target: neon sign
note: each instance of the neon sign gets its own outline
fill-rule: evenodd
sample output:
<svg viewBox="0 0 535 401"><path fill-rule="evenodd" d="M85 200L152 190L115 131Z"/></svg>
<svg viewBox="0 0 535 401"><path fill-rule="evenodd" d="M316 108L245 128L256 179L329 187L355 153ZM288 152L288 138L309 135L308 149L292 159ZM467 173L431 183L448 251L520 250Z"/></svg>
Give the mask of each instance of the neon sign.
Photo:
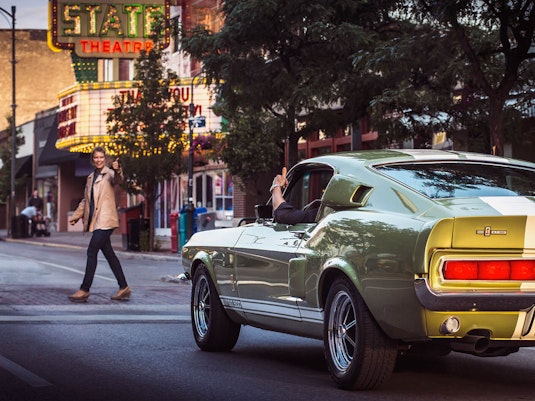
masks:
<svg viewBox="0 0 535 401"><path fill-rule="evenodd" d="M74 50L79 57L106 58L136 58L142 50L149 51L154 45L150 37L155 19L162 16L165 20L169 20L170 0L101 0L97 2L79 2L71 0L52 0L50 4L50 28L52 35L52 42L50 46L54 49L65 49ZM169 28L163 32L165 46L169 45Z"/></svg>

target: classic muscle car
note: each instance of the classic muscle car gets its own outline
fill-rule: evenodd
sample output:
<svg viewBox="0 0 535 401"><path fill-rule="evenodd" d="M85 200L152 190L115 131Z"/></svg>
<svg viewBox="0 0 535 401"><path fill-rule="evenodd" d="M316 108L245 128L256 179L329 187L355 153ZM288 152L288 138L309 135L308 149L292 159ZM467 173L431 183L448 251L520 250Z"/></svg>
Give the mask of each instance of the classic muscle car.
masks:
<svg viewBox="0 0 535 401"><path fill-rule="evenodd" d="M330 154L306 160L294 166L288 173L289 184L284 193L285 199L298 208L319 206L316 222L290 226L273 221L270 203L259 207L256 222L236 227L196 233L183 247L182 260L186 276L192 280L191 315L194 338L200 350L228 351L236 345L241 324L323 340L326 363L336 384L344 389L370 389L378 387L391 376L397 356L412 352L462 352L482 356L505 356L535 342L535 164L522 161L480 154L427 150L378 150Z"/></svg>

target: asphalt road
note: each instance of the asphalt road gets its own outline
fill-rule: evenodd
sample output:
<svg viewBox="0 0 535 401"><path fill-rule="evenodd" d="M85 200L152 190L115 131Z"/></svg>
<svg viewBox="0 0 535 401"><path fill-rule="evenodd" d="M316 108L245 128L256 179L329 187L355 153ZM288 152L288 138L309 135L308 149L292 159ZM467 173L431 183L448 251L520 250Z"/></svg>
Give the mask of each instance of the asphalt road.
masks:
<svg viewBox="0 0 535 401"><path fill-rule="evenodd" d="M109 298L117 288L105 261L100 261L90 300L85 304L74 304L66 298L80 283L85 257L83 250L50 248L0 242L0 401L69 401L110 400L153 401L250 400L254 401L299 400L412 400L533 400L535 348L528 348L504 358L481 358L455 353L439 358L400 358L390 381L377 391L351 392L336 389L324 364L322 342L244 327L234 351L226 353L200 352L193 341L189 316L190 285L167 280L178 273L176 262L123 257L122 262L134 294L129 302L113 302Z"/></svg>

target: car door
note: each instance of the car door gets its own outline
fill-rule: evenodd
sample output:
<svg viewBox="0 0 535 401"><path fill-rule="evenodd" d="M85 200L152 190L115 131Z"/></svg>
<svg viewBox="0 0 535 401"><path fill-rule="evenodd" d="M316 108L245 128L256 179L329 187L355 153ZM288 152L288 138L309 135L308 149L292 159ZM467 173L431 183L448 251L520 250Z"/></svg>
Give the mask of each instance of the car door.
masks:
<svg viewBox="0 0 535 401"><path fill-rule="evenodd" d="M298 256L297 251L303 239L303 233L312 229L318 223L301 223L294 225L281 224L271 221L261 224L256 224L250 227L243 233L235 247L235 259L236 279L241 306L248 320L255 324L268 328L276 328L280 330L293 322L301 321L301 315L297 304L298 300L290 294L289 283L289 267L290 261ZM293 205L301 208L315 199L321 198L322 190L321 185L329 182L325 177L332 177L332 170L328 168L320 169L315 165L310 167L304 166L289 173L290 181L288 189L284 193L285 199L293 201Z"/></svg>
<svg viewBox="0 0 535 401"><path fill-rule="evenodd" d="M248 228L240 238L235 247L235 263L237 287L241 305L248 320L270 326L281 320L299 320L300 316L296 301L290 296L288 284L288 268L290 259L294 258L298 247L301 240L295 230L301 230L301 224L290 226L274 223L270 223L263 225L258 224Z"/></svg>

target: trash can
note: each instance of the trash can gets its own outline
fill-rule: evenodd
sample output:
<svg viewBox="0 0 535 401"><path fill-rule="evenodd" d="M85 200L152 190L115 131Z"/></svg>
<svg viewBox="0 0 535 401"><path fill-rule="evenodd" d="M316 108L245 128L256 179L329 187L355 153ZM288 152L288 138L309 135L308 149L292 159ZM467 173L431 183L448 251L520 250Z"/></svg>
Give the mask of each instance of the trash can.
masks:
<svg viewBox="0 0 535 401"><path fill-rule="evenodd" d="M215 229L216 213L214 212L205 212L207 213L202 213L198 214L196 228L197 226L197 231L203 231Z"/></svg>
<svg viewBox="0 0 535 401"><path fill-rule="evenodd" d="M186 241L187 213L187 208L185 205L180 211L180 248L182 248ZM197 222L199 214L207 212L207 209L204 207L199 207L194 209L193 220L193 234L197 232Z"/></svg>
<svg viewBox="0 0 535 401"><path fill-rule="evenodd" d="M29 220L27 216L21 214L21 215L12 216L11 225L11 234L12 238L25 238L29 237Z"/></svg>
<svg viewBox="0 0 535 401"><path fill-rule="evenodd" d="M141 236L142 232L149 230L149 219L138 218L136 219L128 219L128 246L127 250L136 251L141 251Z"/></svg>
<svg viewBox="0 0 535 401"><path fill-rule="evenodd" d="M122 242L122 247L124 251L129 249L128 241L129 243L128 234L129 233L128 222L132 219L141 219L143 212L143 204L141 203L134 206L119 209L119 226L121 234Z"/></svg>
<svg viewBox="0 0 535 401"><path fill-rule="evenodd" d="M181 213L179 217L179 237L180 241L179 246L181 250L186 241L186 232L187 218L187 214L185 213Z"/></svg>

